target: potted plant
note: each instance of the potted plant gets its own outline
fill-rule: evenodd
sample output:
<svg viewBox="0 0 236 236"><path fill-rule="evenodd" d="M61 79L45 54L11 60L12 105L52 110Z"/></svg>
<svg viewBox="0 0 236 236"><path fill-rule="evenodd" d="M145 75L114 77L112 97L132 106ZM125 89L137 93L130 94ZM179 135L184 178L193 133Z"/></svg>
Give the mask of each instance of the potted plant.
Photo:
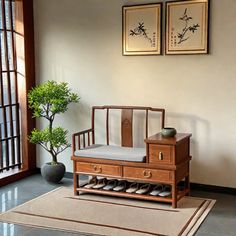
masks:
<svg viewBox="0 0 236 236"><path fill-rule="evenodd" d="M33 111L33 117L38 118L44 118L48 122L47 127L41 130L35 128L29 136L29 141L34 144L38 144L46 150L50 154L52 159L51 162L45 163L41 168L41 174L47 181L57 183L63 178L65 171L65 164L58 162L58 155L62 152L67 148L71 146L67 139L67 135L68 131L61 127L54 127L53 124L55 120L56 115L61 113L65 113L68 109L68 105L71 103L76 103L80 100L77 94L70 91L72 90L68 88L68 84L64 82L58 83L54 81L47 81L45 83L35 87L30 90L28 94L28 102L29 106Z"/></svg>

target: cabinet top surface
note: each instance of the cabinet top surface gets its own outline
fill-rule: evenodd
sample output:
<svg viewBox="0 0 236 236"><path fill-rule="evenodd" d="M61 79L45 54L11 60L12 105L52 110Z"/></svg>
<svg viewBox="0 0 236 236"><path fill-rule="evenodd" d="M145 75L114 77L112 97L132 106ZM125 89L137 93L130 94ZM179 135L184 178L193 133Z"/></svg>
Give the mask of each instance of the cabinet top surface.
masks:
<svg viewBox="0 0 236 236"><path fill-rule="evenodd" d="M167 138L162 136L161 133L158 133L154 135L149 137L146 139L145 140L146 143L152 143L163 144L176 145L181 142L191 137L193 135L189 133L178 133L173 137L169 137Z"/></svg>

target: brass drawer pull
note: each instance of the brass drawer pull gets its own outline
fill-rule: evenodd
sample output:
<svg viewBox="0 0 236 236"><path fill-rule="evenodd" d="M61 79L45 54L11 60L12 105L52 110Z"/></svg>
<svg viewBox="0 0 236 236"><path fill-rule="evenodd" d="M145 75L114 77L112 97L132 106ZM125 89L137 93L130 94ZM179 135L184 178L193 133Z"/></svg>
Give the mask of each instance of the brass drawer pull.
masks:
<svg viewBox="0 0 236 236"><path fill-rule="evenodd" d="M147 178L151 178L152 176L152 175L151 171L144 170L143 173L144 177Z"/></svg>
<svg viewBox="0 0 236 236"><path fill-rule="evenodd" d="M164 158L164 156L162 152L159 152L159 160L163 160Z"/></svg>
<svg viewBox="0 0 236 236"><path fill-rule="evenodd" d="M93 165L95 166L93 166L94 172L99 173L103 172L102 171L102 167L100 166Z"/></svg>

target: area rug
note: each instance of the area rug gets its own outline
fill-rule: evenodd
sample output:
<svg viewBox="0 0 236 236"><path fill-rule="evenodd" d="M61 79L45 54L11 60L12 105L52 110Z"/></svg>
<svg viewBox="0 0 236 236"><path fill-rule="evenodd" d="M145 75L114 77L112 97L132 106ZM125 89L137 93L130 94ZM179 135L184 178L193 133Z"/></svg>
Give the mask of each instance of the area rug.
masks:
<svg viewBox="0 0 236 236"><path fill-rule="evenodd" d="M174 209L168 204L112 197L102 196L90 194L83 194L79 196L73 196L73 188L68 188L62 187L41 196L14 208L0 215L0 221L10 223L18 224L35 227L40 227L64 231L95 235L124 236L148 236L152 235L161 236L189 236L194 234L213 206L215 202L214 200L191 197L185 197L179 201L178 208Z"/></svg>

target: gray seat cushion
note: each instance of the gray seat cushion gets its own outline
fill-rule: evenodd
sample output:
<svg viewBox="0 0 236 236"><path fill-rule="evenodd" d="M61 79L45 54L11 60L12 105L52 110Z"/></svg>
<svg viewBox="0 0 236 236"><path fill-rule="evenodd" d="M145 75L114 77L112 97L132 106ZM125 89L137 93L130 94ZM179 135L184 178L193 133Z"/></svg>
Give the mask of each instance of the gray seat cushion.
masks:
<svg viewBox="0 0 236 236"><path fill-rule="evenodd" d="M104 159L114 160L125 161L140 162L144 162L145 160L146 153L146 149L144 148L124 147L108 145L103 145L95 144L97 145L92 145L84 149L78 150L74 152L74 155L80 157L86 157Z"/></svg>

